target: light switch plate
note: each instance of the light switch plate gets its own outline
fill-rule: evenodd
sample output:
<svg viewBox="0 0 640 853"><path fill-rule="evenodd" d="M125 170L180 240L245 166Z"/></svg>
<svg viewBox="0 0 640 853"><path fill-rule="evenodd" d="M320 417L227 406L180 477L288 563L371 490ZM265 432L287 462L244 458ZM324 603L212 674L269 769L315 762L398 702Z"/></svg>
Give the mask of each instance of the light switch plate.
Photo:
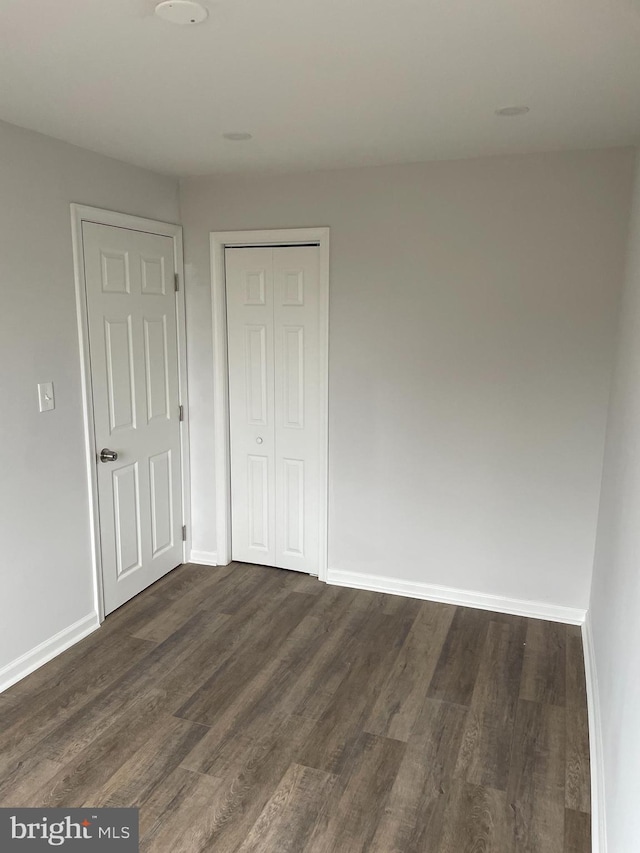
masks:
<svg viewBox="0 0 640 853"><path fill-rule="evenodd" d="M38 383L38 392L39 408L40 412L49 411L55 409L55 400L53 386L52 382Z"/></svg>

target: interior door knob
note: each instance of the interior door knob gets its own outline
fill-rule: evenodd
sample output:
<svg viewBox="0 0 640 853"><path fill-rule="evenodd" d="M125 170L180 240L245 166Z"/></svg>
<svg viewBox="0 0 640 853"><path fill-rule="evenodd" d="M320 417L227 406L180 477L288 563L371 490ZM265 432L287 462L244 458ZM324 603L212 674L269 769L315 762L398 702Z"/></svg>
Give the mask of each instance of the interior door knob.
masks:
<svg viewBox="0 0 640 853"><path fill-rule="evenodd" d="M105 448L100 451L100 461L104 463L109 462L115 462L118 458L118 452Z"/></svg>
<svg viewBox="0 0 640 853"><path fill-rule="evenodd" d="M257 437L256 439L256 443L260 445L263 443L263 438L261 437Z"/></svg>

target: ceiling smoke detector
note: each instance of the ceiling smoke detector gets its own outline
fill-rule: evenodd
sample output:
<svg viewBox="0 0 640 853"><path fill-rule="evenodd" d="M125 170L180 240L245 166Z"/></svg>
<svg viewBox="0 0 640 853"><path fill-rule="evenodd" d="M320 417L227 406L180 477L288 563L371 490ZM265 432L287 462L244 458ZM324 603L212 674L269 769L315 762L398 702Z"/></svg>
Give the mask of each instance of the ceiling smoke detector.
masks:
<svg viewBox="0 0 640 853"><path fill-rule="evenodd" d="M155 8L155 13L162 19L174 24L181 25L191 25L201 23L207 18L208 14L206 8L194 0L163 0L163 2L158 3Z"/></svg>
<svg viewBox="0 0 640 853"><path fill-rule="evenodd" d="M529 112L530 108L527 106L506 106L495 111L495 115L503 117L511 117L516 116L523 115Z"/></svg>

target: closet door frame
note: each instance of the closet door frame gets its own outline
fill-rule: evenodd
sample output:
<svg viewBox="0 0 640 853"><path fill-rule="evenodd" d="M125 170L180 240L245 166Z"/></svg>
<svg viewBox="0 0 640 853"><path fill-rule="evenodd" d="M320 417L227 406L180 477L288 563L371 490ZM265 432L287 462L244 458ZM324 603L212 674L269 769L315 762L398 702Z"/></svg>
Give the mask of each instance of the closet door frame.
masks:
<svg viewBox="0 0 640 853"><path fill-rule="evenodd" d="M319 463L319 554L318 577L323 582L327 581L328 505L328 355L329 333L329 247L330 229L326 227L309 228L210 232L212 317L213 337L214 445L215 518L216 540L215 565L227 565L231 560L231 476L229 391L225 267L225 251L227 247L286 246L313 244L319 246L319 318L320 402L318 459Z"/></svg>

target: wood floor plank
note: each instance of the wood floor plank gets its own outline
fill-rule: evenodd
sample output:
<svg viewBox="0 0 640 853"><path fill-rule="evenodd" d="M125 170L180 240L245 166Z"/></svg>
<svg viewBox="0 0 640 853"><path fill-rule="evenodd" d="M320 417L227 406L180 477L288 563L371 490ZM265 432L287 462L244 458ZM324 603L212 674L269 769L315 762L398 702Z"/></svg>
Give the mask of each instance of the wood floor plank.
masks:
<svg viewBox="0 0 640 853"><path fill-rule="evenodd" d="M507 796L516 816L516 853L538 853L542 850L551 853L562 853L564 831L565 771L565 710L561 707L519 700L513 740L513 748Z"/></svg>
<svg viewBox="0 0 640 853"><path fill-rule="evenodd" d="M112 613L108 615L98 631L103 638L119 634L128 634L135 637L137 631L149 621L160 613L165 611L166 602L160 594L155 592L152 586Z"/></svg>
<svg viewBox="0 0 640 853"><path fill-rule="evenodd" d="M154 644L123 634L118 634L101 643L94 642L80 649L74 647L64 663L61 655L6 692L6 706L0 707L0 749L4 752L10 745L15 735L22 739L27 726L35 728L50 720L52 712L64 715L112 683L135 663L148 653Z"/></svg>
<svg viewBox="0 0 640 853"><path fill-rule="evenodd" d="M415 618L419 613L422 601L406 597L365 590L357 590L357 594L352 601L352 609L365 612L373 612L377 610L387 615L401 615L407 617Z"/></svg>
<svg viewBox="0 0 640 853"><path fill-rule="evenodd" d="M159 684L170 696L176 713L199 692L206 693L212 683L241 657L251 657L258 638L262 637L265 647L269 638L263 634L279 619L281 606L286 600L290 592L279 577L287 572L273 570L268 574L264 587L264 595L255 593L254 585L255 575L248 575L251 581L249 586L241 586L242 595L234 596L232 588L204 609L205 614L230 610L234 612L217 617L226 620L223 630L210 631L210 639L187 650L183 663L179 670L174 669L161 677ZM292 600L304 603L304 612L312 605L310 595ZM305 613L300 611L300 621L304 620ZM264 654L269 648L258 650Z"/></svg>
<svg viewBox="0 0 640 853"><path fill-rule="evenodd" d="M225 614L232 612L252 599L252 593L259 591L270 592L277 584L273 573L262 574L256 566L244 566L240 572L234 572L233 566L217 567L205 567L188 564L174 570L131 601L108 616L102 628L107 631L125 631L136 636L152 630L162 619L173 620L172 613L177 604L180 617L180 603L185 595L189 596L194 588L200 590L203 609L210 614ZM184 620L177 619L176 627ZM195 616L199 607L190 615Z"/></svg>
<svg viewBox="0 0 640 853"><path fill-rule="evenodd" d="M566 707L584 709L587 705L585 671L581 627L576 625L565 625L566 635Z"/></svg>
<svg viewBox="0 0 640 853"><path fill-rule="evenodd" d="M480 661L490 621L490 614L484 611L464 608L457 608L427 693L430 698L468 706L472 697Z"/></svg>
<svg viewBox="0 0 640 853"><path fill-rule="evenodd" d="M365 590L358 590L358 594L355 597L352 604L353 609L366 612L371 612L378 611L383 612L391 606L388 600L390 597L378 592Z"/></svg>
<svg viewBox="0 0 640 853"><path fill-rule="evenodd" d="M167 700L166 691L157 689L159 681L173 671L183 666L185 655L197 645L208 642L212 633L223 631L229 618L218 614L210 615L204 612L197 615L131 667L118 679L84 706L73 713L35 748L43 756L66 764L107 729L117 719L130 717L132 707L141 695L154 690L166 708Z"/></svg>
<svg viewBox="0 0 640 853"><path fill-rule="evenodd" d="M515 818L513 810L509 807L505 793L481 786L470 784L461 779L455 781L447 796L447 801L444 811L442 835L438 843L430 847L436 853L461 853L461 851L482 851L482 853L513 853L515 846Z"/></svg>
<svg viewBox="0 0 640 853"><path fill-rule="evenodd" d="M286 691L272 688L279 686L278 669L284 665L285 673L291 665L285 649L284 661L280 663L275 655L271 655L272 659L263 669L258 669L253 679L246 679L235 693L233 700L217 711L209 732L189 757L184 765L193 770L217 775L226 764L229 741L260 737L274 716L286 715L296 703ZM334 659L341 657L346 665L345 672L351 672L349 646L338 647L331 643ZM373 633L377 624L360 617L360 625ZM265 713L264 719L256 721L256 709L261 707ZM358 649L367 633L358 633ZM306 658L306 644L296 650ZM304 716L304 720L313 720L307 715L299 715L294 709L293 716ZM355 729L356 724L350 716L344 723L350 722ZM303 701L305 689L303 684L299 696ZM389 617L380 616L380 620L386 624ZM307 761L300 763L312 765ZM293 669L297 668L293 660ZM301 680L305 677L302 671ZM263 691L267 694L265 699Z"/></svg>
<svg viewBox="0 0 640 853"><path fill-rule="evenodd" d="M130 756L110 777L100 790L89 798L85 805L100 807L134 807L140 802L148 800L165 778L173 772L206 733L207 728L198 724L176 718L163 715L152 728L148 737L136 751L126 750Z"/></svg>
<svg viewBox="0 0 640 853"><path fill-rule="evenodd" d="M308 594L320 595L323 593L325 586L316 576L312 576L300 573L292 584L291 587L291 591L300 592Z"/></svg>
<svg viewBox="0 0 640 853"><path fill-rule="evenodd" d="M564 706L566 695L566 625L538 620L529 620L527 629L526 644L522 675L520 699Z"/></svg>
<svg viewBox="0 0 640 853"><path fill-rule="evenodd" d="M329 633L310 663L309 667L303 672L293 691L284 700L284 705L290 712L313 719L319 720L333 701L342 683L358 656L363 640L367 635L369 616L365 610L356 610L351 608L348 599L349 608L338 626Z"/></svg>
<svg viewBox="0 0 640 853"><path fill-rule="evenodd" d="M453 777L468 710L463 706L427 699L422 708L406 747L403 759L396 775L386 807L371 843L370 853L419 853L430 848L441 834L446 795L453 785Z"/></svg>
<svg viewBox="0 0 640 853"><path fill-rule="evenodd" d="M305 853L368 853L379 820L384 810L406 748L403 742L363 733L354 746L349 765L335 783L308 843L303 849Z"/></svg>
<svg viewBox="0 0 640 853"><path fill-rule="evenodd" d="M478 671L457 765L456 772L472 784L506 791L509 775L512 743L523 662L526 621L522 619L509 622L491 622L489 628Z"/></svg>
<svg viewBox="0 0 640 853"><path fill-rule="evenodd" d="M567 809L590 813L590 768L589 745L588 717L586 708L572 707L566 709L566 758L565 781L565 805Z"/></svg>
<svg viewBox="0 0 640 853"><path fill-rule="evenodd" d="M140 853L198 853L211 850L209 840L219 820L219 814L213 806L220 791L221 781L209 776L177 768L154 792L152 797L142 804L140 815Z"/></svg>
<svg viewBox="0 0 640 853"><path fill-rule="evenodd" d="M245 731L254 726L257 720L274 713L280 715L294 714L302 716L298 708L305 703L306 693L315 688L313 676L318 670L326 654L331 660L334 668L338 668L338 660L345 652L345 636L343 628L352 624L349 611L353 597L338 587L329 587L322 595L317 596L298 624L279 648L271 650L269 665L250 688L253 694L249 700L244 695L242 712L238 717L238 721Z"/></svg>
<svg viewBox="0 0 640 853"><path fill-rule="evenodd" d="M419 600L398 595L392 595L384 594L385 601L382 607L382 612L388 615L399 615L411 618L416 618L420 612L425 602Z"/></svg>
<svg viewBox="0 0 640 853"><path fill-rule="evenodd" d="M331 703L317 722L310 738L299 758L299 763L332 773L340 774L354 744L363 729L366 717L393 665L411 627L412 619L387 615L376 609L371 612L359 638L360 646L348 653L353 655L350 666Z"/></svg>
<svg viewBox="0 0 640 853"><path fill-rule="evenodd" d="M121 607L107 616L100 630L105 635L116 633L128 633L135 636L146 624L153 620L160 614L169 615L169 611L174 602L179 599L186 590L200 587L202 583L207 583L213 572L217 578L222 578L230 567L208 567L184 564L170 572Z"/></svg>
<svg viewBox="0 0 640 853"><path fill-rule="evenodd" d="M159 595L165 600L174 600L185 592L195 587L200 587L213 573L220 577L228 574L233 570L233 566L213 567L191 563L184 563L158 580L144 591L142 595L154 594L154 596ZM120 613L121 608L113 613Z"/></svg>
<svg viewBox="0 0 640 853"><path fill-rule="evenodd" d="M565 747L565 712L562 708L521 700L518 703L509 782L509 796L517 798L523 794L545 796L564 799Z"/></svg>
<svg viewBox="0 0 640 853"><path fill-rule="evenodd" d="M365 730L371 733L407 741L425 700L426 686L430 683L455 612L455 608L430 602L422 602L413 625L371 712L365 725Z"/></svg>
<svg viewBox="0 0 640 853"><path fill-rule="evenodd" d="M116 719L104 732L81 751L53 777L47 780L34 798L42 806L53 808L64 806L69 807L79 807L92 804L93 800L98 798L100 790L127 760L132 752L136 752L149 738L155 727L164 715L163 694L158 691L147 691L130 707L131 714Z"/></svg>
<svg viewBox="0 0 640 853"><path fill-rule="evenodd" d="M25 807L41 805L41 794L43 787L61 772L63 766L46 758L36 760L29 758L19 765L11 775L0 777L0 807Z"/></svg>
<svg viewBox="0 0 640 853"><path fill-rule="evenodd" d="M227 752L227 743L231 740L261 737L267 728L273 725L272 720L292 715L299 716L297 706L304 704L306 696L315 687L318 670L318 656L329 654L332 661L339 660L345 649L343 632L337 629L350 622L354 615L347 612L352 598L335 586L328 589L324 595L316 597L312 606L280 646L269 655L269 659L233 691L233 699L223 707L219 706L215 718L210 721L210 730L189 759L189 769L216 775L218 766Z"/></svg>
<svg viewBox="0 0 640 853"><path fill-rule="evenodd" d="M224 596L216 595L210 603L210 607L229 615L238 615L246 610L254 598L263 601L279 597L284 593L295 592L294 588L299 581L298 573L270 567L240 564L236 564L231 585L227 588L226 583Z"/></svg>
<svg viewBox="0 0 640 853"><path fill-rule="evenodd" d="M177 710L176 714L191 721L209 725L233 702L242 686L263 669L273 655L273 650L278 648L301 621L316 601L316 597L299 593L290 593L281 601L274 601L273 608L270 613L267 604L262 630L256 633L225 661L203 685Z"/></svg>
<svg viewBox="0 0 640 853"><path fill-rule="evenodd" d="M11 751L1 753L2 773L0 779L0 800L24 778L37 772L38 765L43 760L55 762L63 767L69 764L117 720L130 718L132 708L147 691L153 691L160 674L165 674L183 663L185 651L207 641L208 637L224 626L229 617L218 614L203 613L197 615L163 643L150 649L145 641L136 641L147 645L147 653L134 662L124 661L128 666L122 674L87 701L74 707L67 713L54 713L47 724L30 728L21 753L19 741ZM166 704L166 693L155 691L154 696Z"/></svg>
<svg viewBox="0 0 640 853"><path fill-rule="evenodd" d="M212 610L212 598L216 601L215 611L222 612L221 600L226 590L232 589L236 592L237 582L230 576L229 567L223 567L221 572L217 568L212 568L195 585L188 577L181 586L170 587L162 597L162 603L156 615L148 619L134 631L134 636L160 644L198 612L203 609Z"/></svg>
<svg viewBox="0 0 640 853"><path fill-rule="evenodd" d="M565 823L564 846L563 853L591 853L592 848L591 837L591 824L590 815L580 812L567 809L565 812Z"/></svg>
<svg viewBox="0 0 640 853"><path fill-rule="evenodd" d="M172 713L179 714L186 704L199 694L214 690L217 679L221 674L228 679L228 671L238 660L251 655L257 637L261 636L263 630L276 619L282 602L289 594L285 591L281 591L264 601L260 596L250 595L245 604L232 615L223 615L219 617L225 620L222 629L211 632L204 641L185 650L180 667L171 669L159 677L157 685L167 692L167 703ZM240 692L232 696L232 703L240 700ZM241 691L245 688L247 682L240 682ZM211 717L219 720L219 713ZM207 707L206 697L202 706ZM305 602L311 600L307 595Z"/></svg>
<svg viewBox="0 0 640 853"><path fill-rule="evenodd" d="M314 721L291 717L275 722L268 734L254 742L249 738L245 744L238 739L229 745L233 755L227 756L226 767L216 766L216 777L224 782L215 798L210 802L210 808L216 815L216 821L210 824L207 850L236 850L250 832L266 805L273 796L290 766L295 763L302 745L309 736Z"/></svg>
<svg viewBox="0 0 640 853"><path fill-rule="evenodd" d="M296 764L292 764L238 850L239 853L300 853L307 843L330 791L335 781L335 777L321 771Z"/></svg>
<svg viewBox="0 0 640 853"><path fill-rule="evenodd" d="M106 643L101 656L97 648L85 658L73 656L67 673L57 671L44 681L34 679L35 684L33 695L14 703L4 715L0 737L0 797L7 786L15 786L20 778L29 772L28 768L37 765L40 760L58 760L58 756L49 754L43 746L56 731L64 730L70 719L85 716L87 708L100 696L110 692L114 684L148 653L151 644L123 634Z"/></svg>
<svg viewBox="0 0 640 853"><path fill-rule="evenodd" d="M283 775L290 763L298 763L297 758L313 727L314 721L292 715L282 718L271 718L269 726L259 736L243 735L223 741L213 753L216 758L211 760L209 751L201 752L199 743L182 762L182 767L197 772L202 772L230 782L241 777L258 760L266 755L273 764L271 755L275 749L274 745L283 744L282 755L287 757L283 765L279 759L277 765ZM278 777L275 784L280 783Z"/></svg>

